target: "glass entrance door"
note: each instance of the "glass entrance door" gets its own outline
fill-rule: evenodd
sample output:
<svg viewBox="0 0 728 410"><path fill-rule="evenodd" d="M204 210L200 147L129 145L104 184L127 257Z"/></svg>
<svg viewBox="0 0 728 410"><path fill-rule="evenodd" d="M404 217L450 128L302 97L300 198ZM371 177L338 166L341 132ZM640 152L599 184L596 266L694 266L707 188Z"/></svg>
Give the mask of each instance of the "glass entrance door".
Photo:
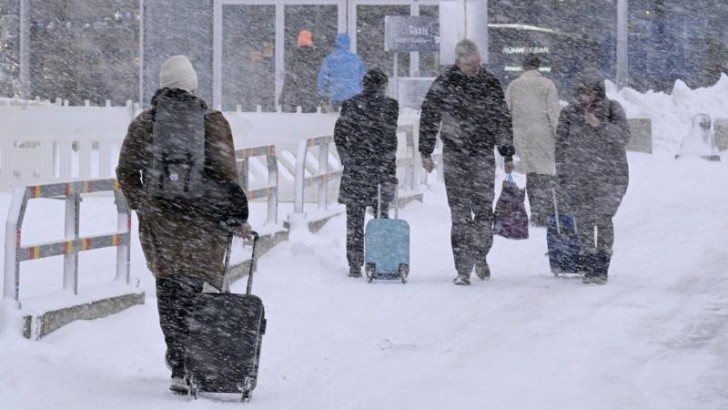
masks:
<svg viewBox="0 0 728 410"><path fill-rule="evenodd" d="M265 112L277 111L281 91L285 77L286 63L292 56L297 46L297 36L302 29L312 31L314 43L324 55L332 49L336 33L346 28L346 0L215 0L215 28L216 34L214 71L215 105L219 104L223 110L235 110L238 105L244 111L255 111L259 108ZM311 74L317 77L318 72Z"/></svg>
<svg viewBox="0 0 728 410"><path fill-rule="evenodd" d="M223 5L222 20L222 106L223 110L235 110L239 104L243 111L256 111L259 106L264 111L275 111L275 62L276 14L275 5Z"/></svg>
<svg viewBox="0 0 728 410"><path fill-rule="evenodd" d="M284 70L281 91L278 95L278 101L284 111L291 111L296 108L290 103L299 104L305 103L301 99L314 99L314 101L305 101L311 105L312 110L321 103L315 100L318 93L317 80L319 71L323 58L333 50L336 35L338 31L338 6L334 4L322 5L284 5ZM297 50L298 48L307 46L298 44L298 36L304 29L312 33L313 49ZM282 96L283 92L287 94L286 102ZM291 98L292 94L297 97ZM313 61L303 61L309 59ZM290 84L285 83L290 80Z"/></svg>

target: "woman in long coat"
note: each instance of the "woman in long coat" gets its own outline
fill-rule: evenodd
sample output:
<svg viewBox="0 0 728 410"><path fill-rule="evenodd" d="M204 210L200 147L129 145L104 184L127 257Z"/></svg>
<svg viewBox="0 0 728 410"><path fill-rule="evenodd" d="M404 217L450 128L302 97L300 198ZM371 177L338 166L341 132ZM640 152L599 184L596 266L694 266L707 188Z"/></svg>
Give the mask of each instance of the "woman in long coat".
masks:
<svg viewBox="0 0 728 410"><path fill-rule="evenodd" d="M574 94L576 101L562 110L558 122L556 150L556 165L559 184L565 192L567 208L575 217L581 248L581 264L585 274L584 283L606 283L611 259L614 239L613 219L627 190L629 179L628 163L625 148L630 138L627 120L623 108L618 102L607 98L602 77L594 73L588 73L578 80Z"/></svg>
<svg viewBox="0 0 728 410"><path fill-rule="evenodd" d="M381 216L386 217L388 205L393 199L397 183L396 173L397 123L399 109L397 101L384 95L388 80L386 75L379 69L372 69L366 73L363 81L364 89L361 93L343 102L340 116L335 125L334 137L337 150L344 167L340 187L339 202L346 205L347 227L347 257L349 265L349 277L360 277L363 263L364 234L363 230L366 209L368 205L374 208L376 215L378 187L382 185Z"/></svg>

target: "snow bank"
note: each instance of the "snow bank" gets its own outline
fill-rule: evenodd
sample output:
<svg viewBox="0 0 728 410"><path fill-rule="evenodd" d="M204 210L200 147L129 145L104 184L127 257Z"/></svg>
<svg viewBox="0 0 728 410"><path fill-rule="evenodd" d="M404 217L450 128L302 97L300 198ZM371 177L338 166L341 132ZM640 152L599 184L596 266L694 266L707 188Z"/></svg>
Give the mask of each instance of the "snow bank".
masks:
<svg viewBox="0 0 728 410"><path fill-rule="evenodd" d="M692 90L681 80L676 81L671 94L650 91L645 93L640 93L628 87L618 91L615 84L607 81L607 93L609 97L618 101L623 105L629 118L643 117L652 119L652 128L653 150L658 151L665 151L671 154L677 153L684 138L688 135L694 116L701 113L708 114L714 121L719 118L728 118L728 77L724 73L718 82L710 87Z"/></svg>

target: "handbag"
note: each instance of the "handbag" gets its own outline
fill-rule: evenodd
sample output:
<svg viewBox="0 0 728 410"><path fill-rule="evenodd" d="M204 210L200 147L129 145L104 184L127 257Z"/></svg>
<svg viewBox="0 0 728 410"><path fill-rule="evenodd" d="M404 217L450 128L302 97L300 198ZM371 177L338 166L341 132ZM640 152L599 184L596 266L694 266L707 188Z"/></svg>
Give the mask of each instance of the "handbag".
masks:
<svg viewBox="0 0 728 410"><path fill-rule="evenodd" d="M519 188L509 172L503 182L501 193L496 203L494 214L493 234L509 239L526 239L529 237L528 230L528 217L525 206L525 189Z"/></svg>

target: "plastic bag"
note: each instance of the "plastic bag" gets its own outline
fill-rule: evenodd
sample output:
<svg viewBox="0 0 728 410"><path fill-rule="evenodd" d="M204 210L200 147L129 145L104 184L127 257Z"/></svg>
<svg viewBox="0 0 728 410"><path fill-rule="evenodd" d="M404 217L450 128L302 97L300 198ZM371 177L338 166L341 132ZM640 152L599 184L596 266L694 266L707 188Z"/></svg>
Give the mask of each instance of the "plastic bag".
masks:
<svg viewBox="0 0 728 410"><path fill-rule="evenodd" d="M509 239L526 239L529 237L528 230L528 217L525 206L525 189L522 189L515 183L511 174L507 174L506 178L503 182L502 191L496 203L494 214L494 218L493 233Z"/></svg>

